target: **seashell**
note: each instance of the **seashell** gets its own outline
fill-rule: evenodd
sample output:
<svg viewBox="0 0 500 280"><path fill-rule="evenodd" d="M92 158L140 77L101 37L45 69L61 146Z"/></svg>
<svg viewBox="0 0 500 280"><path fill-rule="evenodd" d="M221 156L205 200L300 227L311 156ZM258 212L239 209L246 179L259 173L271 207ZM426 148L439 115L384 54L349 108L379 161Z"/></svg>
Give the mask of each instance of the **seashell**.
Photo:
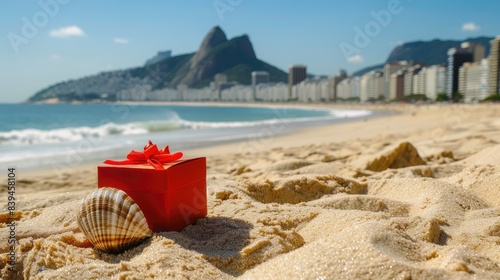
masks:
<svg viewBox="0 0 500 280"><path fill-rule="evenodd" d="M136 245L146 238L151 236L152 232L149 228L145 216L136 203L123 191L112 188L99 188L91 193L86 197L82 199L77 215L77 222L79 227L93 245L100 250L109 253L119 253Z"/></svg>

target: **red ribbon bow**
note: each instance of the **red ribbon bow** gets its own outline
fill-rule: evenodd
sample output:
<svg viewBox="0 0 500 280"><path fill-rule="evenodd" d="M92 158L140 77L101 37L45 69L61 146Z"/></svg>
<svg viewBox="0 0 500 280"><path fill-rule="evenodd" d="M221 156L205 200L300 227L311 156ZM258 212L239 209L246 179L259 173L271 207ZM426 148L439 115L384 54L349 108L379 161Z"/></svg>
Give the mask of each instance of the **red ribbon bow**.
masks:
<svg viewBox="0 0 500 280"><path fill-rule="evenodd" d="M165 146L162 150L158 150L158 147L149 140L147 145L144 148L144 152L138 152L133 150L127 155L127 159L122 161L106 160L103 162L107 164L118 165L139 164L148 163L153 166L157 170L163 170L164 168L163 163L180 159L183 155L182 152L177 152L173 154L170 153L168 146Z"/></svg>

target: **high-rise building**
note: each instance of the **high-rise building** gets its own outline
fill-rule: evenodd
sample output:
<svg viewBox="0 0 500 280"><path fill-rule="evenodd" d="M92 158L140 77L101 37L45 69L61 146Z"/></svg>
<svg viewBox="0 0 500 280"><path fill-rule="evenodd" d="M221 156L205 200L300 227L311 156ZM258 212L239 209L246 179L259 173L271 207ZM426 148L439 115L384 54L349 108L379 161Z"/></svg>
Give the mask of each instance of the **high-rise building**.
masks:
<svg viewBox="0 0 500 280"><path fill-rule="evenodd" d="M350 85L350 98L359 98L360 96L360 77L356 76L353 76Z"/></svg>
<svg viewBox="0 0 500 280"><path fill-rule="evenodd" d="M344 70L340 70L338 75L329 78L328 81L328 89L327 102L331 101L336 102L338 97L337 89L337 85L343 80L347 78L347 74Z"/></svg>
<svg viewBox="0 0 500 280"><path fill-rule="evenodd" d="M307 102L319 102L326 99L327 91L328 80L324 78L319 77L310 78L306 79L294 86L294 93L293 97L298 99L296 101Z"/></svg>
<svg viewBox="0 0 500 280"><path fill-rule="evenodd" d="M414 94L413 89L414 79L415 75L416 75L421 71L422 67L420 64L418 64L408 68L408 69L405 74L404 81L404 95L407 96Z"/></svg>
<svg viewBox="0 0 500 280"><path fill-rule="evenodd" d="M454 96L458 93L459 77L459 70L462 65L467 62L472 62L473 57L472 53L465 49L459 48L452 48L448 50L447 80L447 84L446 91L448 98L452 98Z"/></svg>
<svg viewBox="0 0 500 280"><path fill-rule="evenodd" d="M339 82L336 87L337 97L337 101L344 101L349 99L350 98L349 94L350 90L349 89L350 87L351 77L347 77L347 78Z"/></svg>
<svg viewBox="0 0 500 280"><path fill-rule="evenodd" d="M225 74L219 73L214 76L214 85L216 90L219 90L221 84L226 83L227 81L227 75Z"/></svg>
<svg viewBox="0 0 500 280"><path fill-rule="evenodd" d="M480 101L487 97L489 94L488 77L489 69L488 60L484 59L479 62L471 63L464 63L462 67L460 68L459 73L460 78L459 85L460 92L464 93L464 98L466 102Z"/></svg>
<svg viewBox="0 0 500 280"><path fill-rule="evenodd" d="M400 70L406 70L414 65L413 61L395 61L397 62L392 62L384 64L384 74L383 72L384 80L383 95L386 100L390 100L390 89L391 75L395 73Z"/></svg>
<svg viewBox="0 0 500 280"><path fill-rule="evenodd" d="M425 67L418 72L418 74L414 75L413 82L413 94L425 94L425 88L426 74Z"/></svg>
<svg viewBox="0 0 500 280"><path fill-rule="evenodd" d="M269 73L266 71L253 71L251 72L252 90L253 99L254 101L256 100L257 90L256 86L259 84L264 83L269 83Z"/></svg>
<svg viewBox="0 0 500 280"><path fill-rule="evenodd" d="M485 47L478 43L467 42L463 42L461 45L461 48L466 50L472 53L472 62L479 62L484 58L485 52Z"/></svg>
<svg viewBox="0 0 500 280"><path fill-rule="evenodd" d="M499 82L500 76L499 72L500 62L500 35L490 42L491 46L489 58L489 94L500 94Z"/></svg>
<svg viewBox="0 0 500 280"><path fill-rule="evenodd" d="M251 71L252 85L254 86L261 83L269 83L269 73L266 71L253 71L252 73Z"/></svg>
<svg viewBox="0 0 500 280"><path fill-rule="evenodd" d="M362 75L359 82L359 97L361 102L372 101L379 100L383 95L383 88L384 82L383 75L382 71L374 70Z"/></svg>
<svg viewBox="0 0 500 280"><path fill-rule="evenodd" d="M293 86L297 84L306 79L307 75L307 73L306 66L302 65L291 65L289 68L288 88L289 94L289 98L293 97L292 96L292 90Z"/></svg>
<svg viewBox="0 0 500 280"><path fill-rule="evenodd" d="M222 96L221 95L221 91L226 88L223 88L223 86L226 82L227 84L227 75L225 74L219 73L214 76L214 80L213 83L214 88L218 94L218 100L221 100Z"/></svg>
<svg viewBox="0 0 500 280"><path fill-rule="evenodd" d="M340 101L346 101L355 99L360 97L360 82L361 78L356 76L352 76L344 79L338 83L337 88L337 100Z"/></svg>
<svg viewBox="0 0 500 280"><path fill-rule="evenodd" d="M389 100L395 100L403 97L404 95L404 81L405 71L401 70L400 70L395 73L391 74Z"/></svg>
<svg viewBox="0 0 500 280"><path fill-rule="evenodd" d="M188 87L186 84L180 84L177 86L177 90L179 94L180 98L180 100L183 100L184 97L189 88Z"/></svg>
<svg viewBox="0 0 500 280"><path fill-rule="evenodd" d="M478 62L484 58L484 53L485 49L482 45L475 43L465 42L462 43L460 48L452 48L448 50L448 55L447 78L446 92L449 98L454 97L459 91L459 70L462 65L466 62Z"/></svg>
<svg viewBox="0 0 500 280"><path fill-rule="evenodd" d="M458 81L458 91L463 94L465 95L466 84L467 80L467 73L469 69L469 68L474 64L470 62L466 62L461 66L459 70Z"/></svg>
<svg viewBox="0 0 500 280"><path fill-rule="evenodd" d="M426 97L432 100L436 100L437 94L445 92L446 80L446 67L439 65L434 65L432 66L426 67L421 71L425 71L424 93Z"/></svg>

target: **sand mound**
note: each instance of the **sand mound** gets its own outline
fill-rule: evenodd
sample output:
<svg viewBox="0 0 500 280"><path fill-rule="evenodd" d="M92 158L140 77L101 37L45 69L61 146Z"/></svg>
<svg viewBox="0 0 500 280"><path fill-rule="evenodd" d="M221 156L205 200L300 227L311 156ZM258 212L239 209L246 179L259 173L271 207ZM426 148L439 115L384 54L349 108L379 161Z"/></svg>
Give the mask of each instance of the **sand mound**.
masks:
<svg viewBox="0 0 500 280"><path fill-rule="evenodd" d="M403 142L397 145L392 145L386 148L374 156L366 156L356 160L352 164L362 169L365 169L373 171L382 171L391 168L393 169L406 167L420 165L425 165L426 163L419 155L415 147L411 143L407 142Z"/></svg>

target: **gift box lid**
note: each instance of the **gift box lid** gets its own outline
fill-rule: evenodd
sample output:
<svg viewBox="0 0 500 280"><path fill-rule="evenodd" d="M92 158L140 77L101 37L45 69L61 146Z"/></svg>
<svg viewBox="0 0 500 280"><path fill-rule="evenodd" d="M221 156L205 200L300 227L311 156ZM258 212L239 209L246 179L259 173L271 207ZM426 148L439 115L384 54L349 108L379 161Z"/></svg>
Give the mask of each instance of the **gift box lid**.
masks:
<svg viewBox="0 0 500 280"><path fill-rule="evenodd" d="M108 187L114 187L113 185L120 184L120 188L126 191L127 189L135 191L163 193L183 186L206 178L206 157L182 159L169 162L163 164L164 170L158 170L149 164L135 164L119 165L103 164L98 166L98 182L100 188L104 184L111 185Z"/></svg>

